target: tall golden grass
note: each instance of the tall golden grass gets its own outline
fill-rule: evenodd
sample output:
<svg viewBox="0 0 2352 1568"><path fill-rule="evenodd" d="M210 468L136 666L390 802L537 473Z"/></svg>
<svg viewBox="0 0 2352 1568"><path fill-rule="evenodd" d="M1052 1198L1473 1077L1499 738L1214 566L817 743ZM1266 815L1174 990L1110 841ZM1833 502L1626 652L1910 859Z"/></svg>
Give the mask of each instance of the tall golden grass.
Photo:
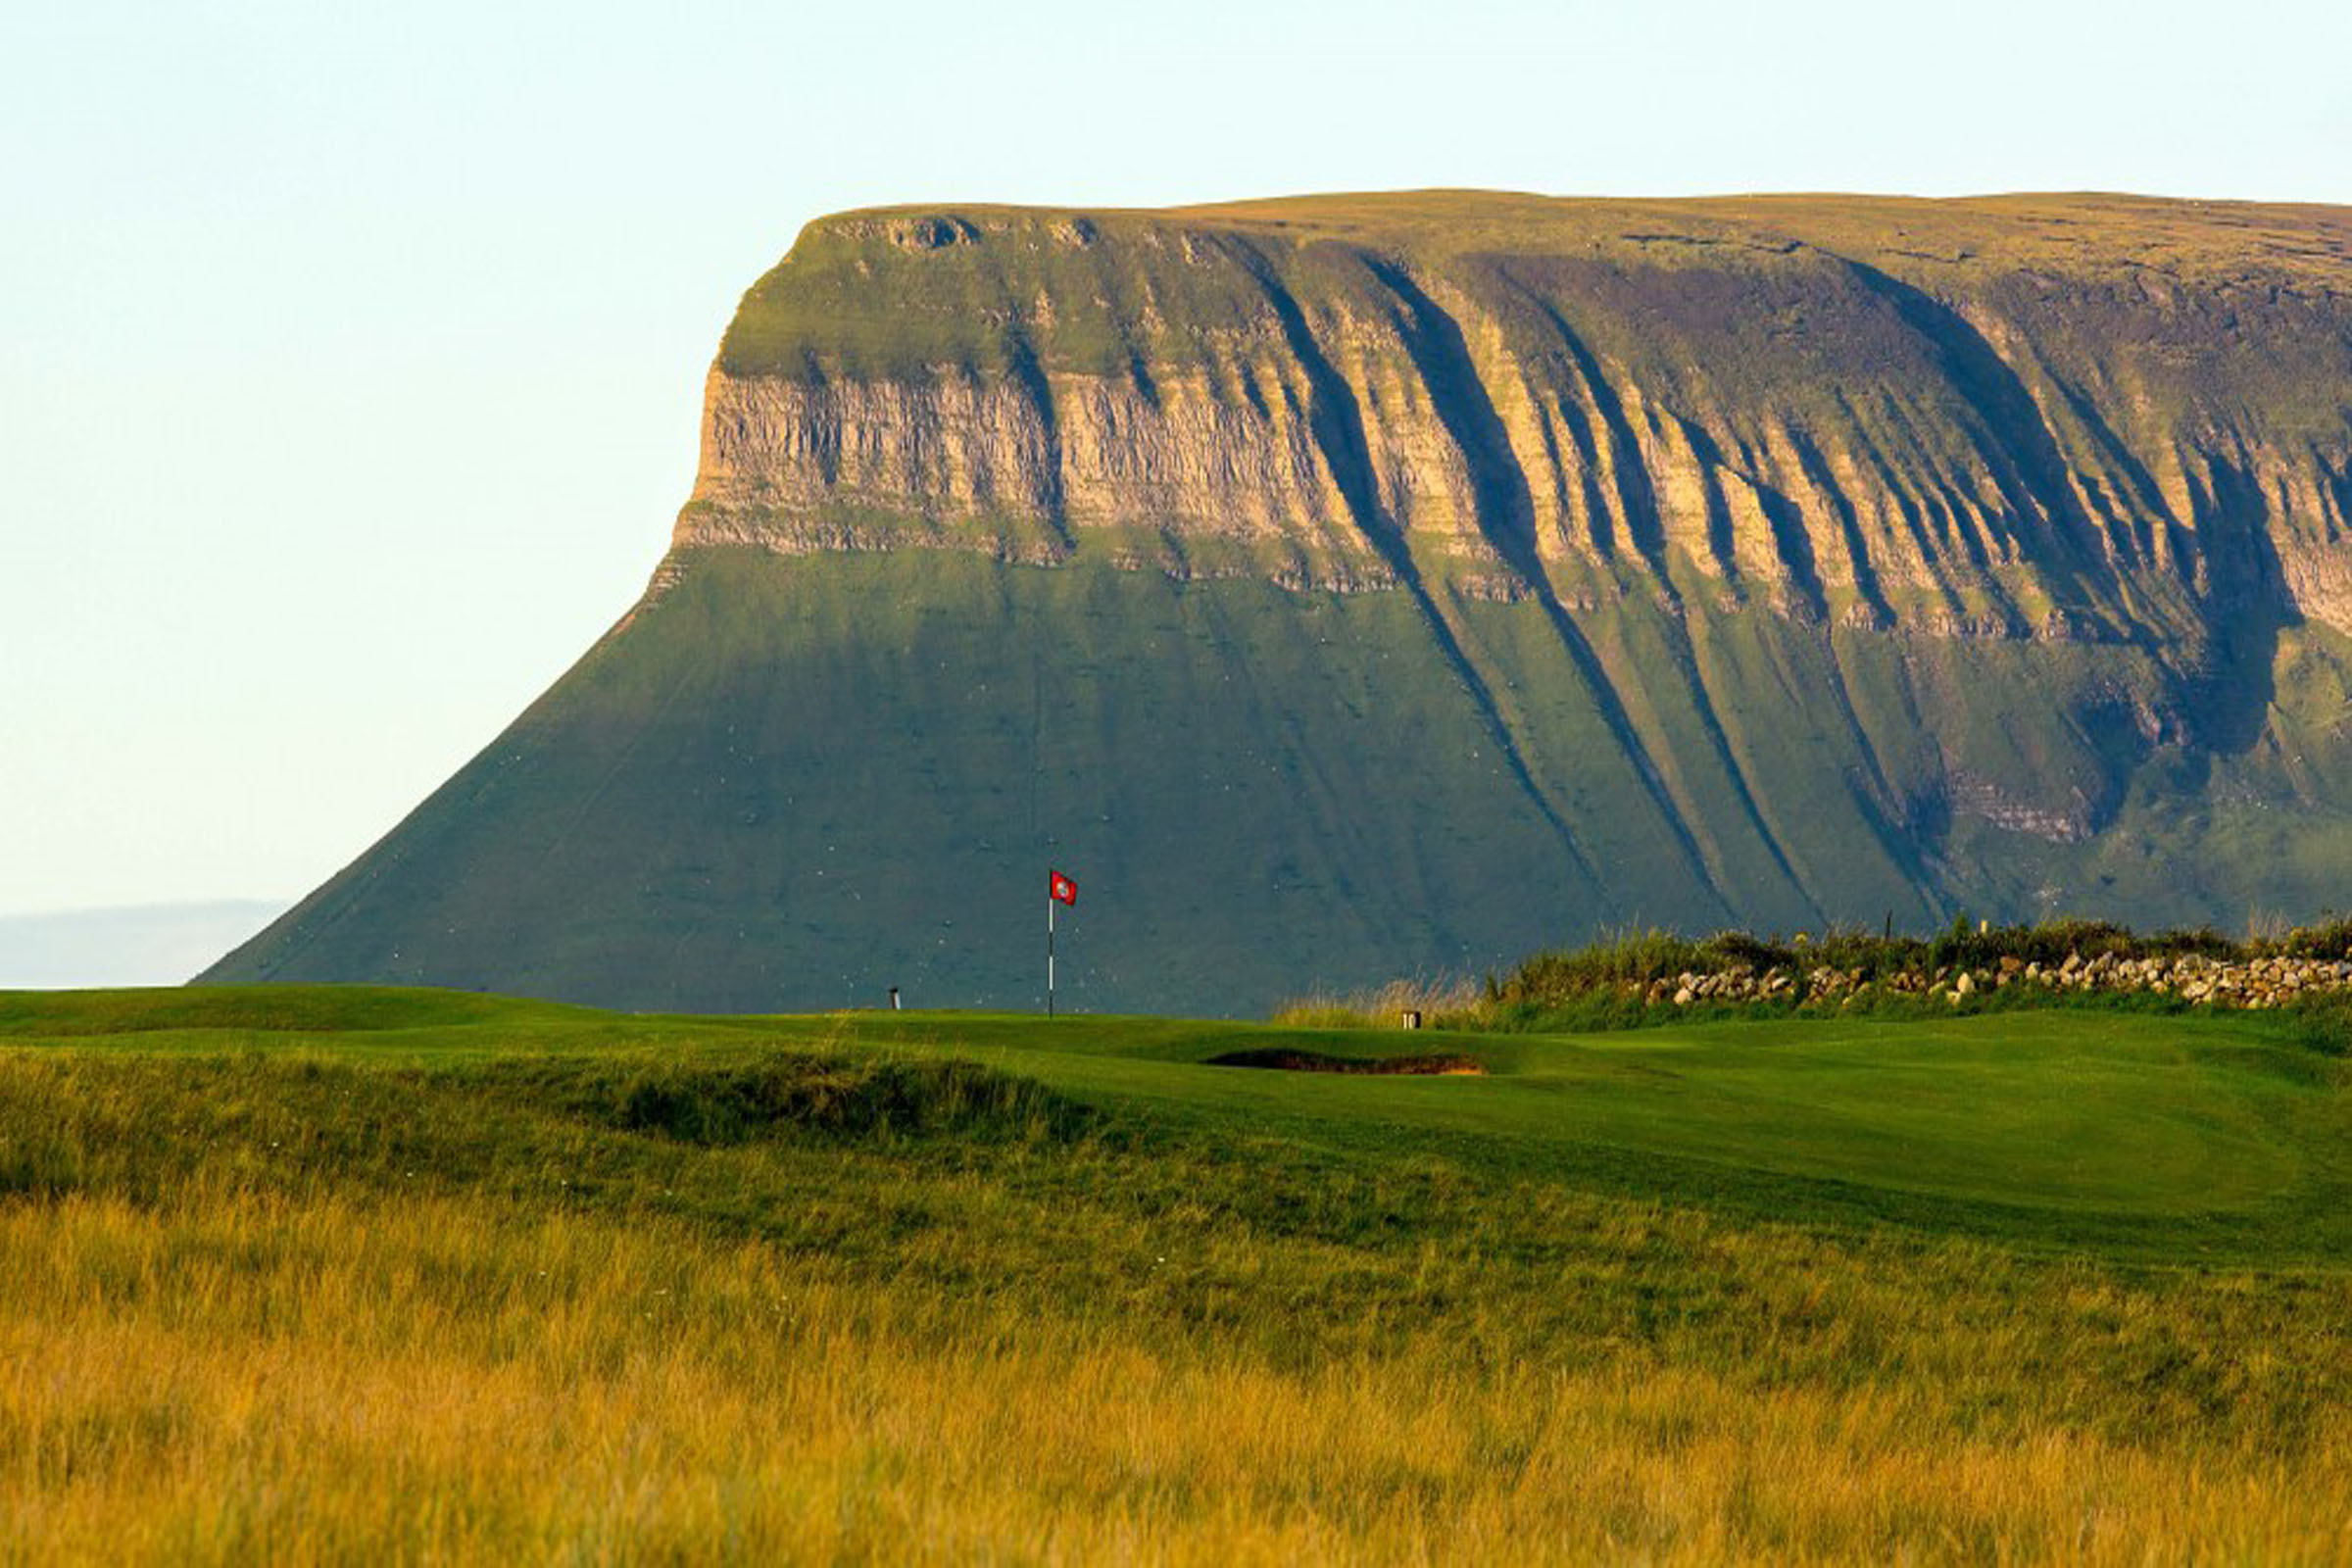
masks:
<svg viewBox="0 0 2352 1568"><path fill-rule="evenodd" d="M2352 1425L2340 1407L2318 1410L2289 1451L2163 1431L2126 1442L2042 1414L1971 1426L1966 1378L1820 1379L1771 1386L1649 1354L1464 1356L1461 1322L1401 1323L1381 1345L1283 1365L1229 1336L1125 1333L1114 1316L1040 1312L1033 1298L923 1276L858 1276L825 1259L648 1215L619 1219L462 1192L402 1200L206 1179L149 1205L89 1194L0 1203L0 1559L42 1562L627 1561L1399 1562L1629 1561L2316 1562L2352 1559ZM1991 1324L1953 1329L1990 1358L2004 1343Z"/></svg>
<svg viewBox="0 0 2352 1568"><path fill-rule="evenodd" d="M1302 1028L1391 1028L1402 1012L1419 1011L1430 1028L1470 1021L1485 1000L1485 989L1478 981L1458 976L1422 976L1391 981L1379 987L1346 993L1319 992L1283 1002L1273 1012L1271 1022Z"/></svg>

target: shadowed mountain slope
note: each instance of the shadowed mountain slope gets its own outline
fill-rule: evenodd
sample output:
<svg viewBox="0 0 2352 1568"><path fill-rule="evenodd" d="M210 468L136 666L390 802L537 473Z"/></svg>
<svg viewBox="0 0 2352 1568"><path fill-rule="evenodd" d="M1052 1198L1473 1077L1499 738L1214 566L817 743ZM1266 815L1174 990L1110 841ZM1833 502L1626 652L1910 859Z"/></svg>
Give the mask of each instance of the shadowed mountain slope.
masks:
<svg viewBox="0 0 2352 1568"><path fill-rule="evenodd" d="M2145 922L2316 912L2352 868L2346 656L2352 642L2352 213L2105 197L1622 202L1427 192L1130 213L940 207L824 219L746 297L710 372L700 477L644 601L561 684L393 834L211 977L430 980L622 1004L747 1008L874 1000L892 983L930 1003L1023 1004L1039 991L1036 880L1050 858L1081 877L1064 974L1084 1005L1226 1011L1414 969L1481 967L1612 921L1788 926L2089 909Z"/></svg>

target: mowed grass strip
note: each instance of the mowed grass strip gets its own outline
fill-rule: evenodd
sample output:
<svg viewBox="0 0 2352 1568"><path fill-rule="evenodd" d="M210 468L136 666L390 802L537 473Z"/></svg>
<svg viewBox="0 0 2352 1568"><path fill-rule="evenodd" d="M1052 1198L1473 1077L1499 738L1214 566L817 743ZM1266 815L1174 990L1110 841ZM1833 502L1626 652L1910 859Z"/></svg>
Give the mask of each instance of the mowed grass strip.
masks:
<svg viewBox="0 0 2352 1568"><path fill-rule="evenodd" d="M210 1016L140 1030L137 997L0 1001L0 1558L73 1560L753 1556L820 1562L995 1555L1017 1560L2341 1560L2352 1526L2352 1290L2328 1231L2255 1254L2334 1189L2341 1063L2304 1055L2274 1020L2169 1035L1997 1040L1949 1025L1878 1025L1898 1112L1941 1082L1962 1105L2007 1103L1975 1070L2045 1056L2079 1119L2154 1095L2178 1124L2277 1151L2266 1181L2200 1200L2186 1177L2133 1208L2100 1185L1992 1202L1936 1175L1938 1147L2044 1138L2042 1122L1913 1115L1918 1169L1882 1189L1791 1171L1774 1143L1725 1144L1722 1126L1829 1099L1824 1128L1866 1115L1868 1092L1829 1095L1849 1041L1732 1026L1631 1041L1503 1041L1480 1077L1422 1079L1212 1069L1205 1056L1315 1035L1148 1020L640 1019L460 998L436 1026L429 997L278 992L270 1028L216 996ZM2250 1230L2224 1265L2197 1262L2198 1223L2236 1204ZM45 1029L112 1012L129 1031ZM2180 1255L2156 1251L2165 1215L2184 1227ZM1715 1093L1722 1118L1662 1109Z"/></svg>

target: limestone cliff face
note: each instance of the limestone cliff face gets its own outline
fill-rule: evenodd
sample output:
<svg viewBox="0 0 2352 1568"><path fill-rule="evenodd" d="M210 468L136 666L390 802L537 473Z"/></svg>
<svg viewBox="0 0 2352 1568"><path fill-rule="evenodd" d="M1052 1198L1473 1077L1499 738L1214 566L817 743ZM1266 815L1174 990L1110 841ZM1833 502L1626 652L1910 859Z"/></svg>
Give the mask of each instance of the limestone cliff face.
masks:
<svg viewBox="0 0 2352 1568"><path fill-rule="evenodd" d="M702 473L676 543L757 542L781 551L950 544L1041 564L1083 554L1179 575L1253 572L1296 586L1379 587L1417 578L1474 594L1688 598L1932 635L2194 638L2247 605L2352 628L2352 553L2338 548L2352 491L2352 215L2107 198L1647 204L1469 197L1325 199L1143 215L997 211L854 215L817 223L748 298L709 381Z"/></svg>
<svg viewBox="0 0 2352 1568"><path fill-rule="evenodd" d="M1258 576L1297 590L1410 591L1473 683L1507 692L1519 671L1470 645L1462 606L1498 600L1542 605L1642 776L1702 859L1710 855L1699 772L1729 773L1740 808L1761 819L1737 722L1758 693L1708 654L1723 616L1825 631L1839 683L1885 638L1900 693L1882 715L1845 714L1875 807L1906 830L1962 817L2055 841L2083 840L2110 818L2138 761L2166 743L2242 744L2252 686L2281 625L2352 626L2352 214L2093 197L1934 202L1853 199L1637 203L1447 194L1322 199L1155 213L880 212L819 221L748 296L709 377L702 472L674 545L751 544L781 553L953 547L1044 566L1087 560L1182 578ZM2109 649L1984 683L1992 666L1926 652L1934 642ZM2058 740L2016 744L2002 701L2040 703ZM1685 707L1712 756L1678 756L1668 710ZM1615 627L1620 612L1662 618L1646 638Z"/></svg>

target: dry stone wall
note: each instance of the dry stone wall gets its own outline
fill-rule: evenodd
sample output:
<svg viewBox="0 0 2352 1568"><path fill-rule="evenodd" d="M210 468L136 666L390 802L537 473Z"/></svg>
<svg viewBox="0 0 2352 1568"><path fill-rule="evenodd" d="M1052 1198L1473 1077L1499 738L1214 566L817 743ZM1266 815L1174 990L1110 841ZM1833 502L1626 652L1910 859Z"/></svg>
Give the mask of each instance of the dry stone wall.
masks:
<svg viewBox="0 0 2352 1568"><path fill-rule="evenodd" d="M2270 1008L2317 995L2352 990L2352 952L2340 958L2323 959L2279 956L2229 959L2194 954L2133 957L2106 953L2086 959L2077 953L2056 965L2005 957L1990 965L1907 968L1877 975L1861 968L1738 965L1716 972L1690 972L1622 988L1622 994L1655 1004L1691 1005L1779 1002L1844 1004L1875 995L1915 996L1960 1004L1973 997L2019 990L2063 993L2151 994L2216 1007Z"/></svg>

